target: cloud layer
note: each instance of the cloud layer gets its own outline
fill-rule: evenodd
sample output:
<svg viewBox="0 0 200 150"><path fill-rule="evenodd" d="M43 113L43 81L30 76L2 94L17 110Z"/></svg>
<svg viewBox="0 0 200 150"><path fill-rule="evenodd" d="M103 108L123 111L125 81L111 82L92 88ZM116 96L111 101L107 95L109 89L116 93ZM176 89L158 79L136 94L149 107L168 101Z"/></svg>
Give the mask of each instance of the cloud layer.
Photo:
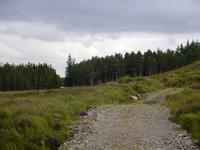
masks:
<svg viewBox="0 0 200 150"><path fill-rule="evenodd" d="M186 32L195 32L200 30L199 25L200 27L200 4L199 0L175 0L171 1L167 0L153 0L149 1L143 0L123 0L125 1L117 0L75 0L61 0L57 1L53 0L1 0L0 11L0 21L14 21L37 22L43 22L48 24L52 24L56 26L65 31L86 32L98 33L99 32L133 32L137 31L148 32L179 33Z"/></svg>
<svg viewBox="0 0 200 150"><path fill-rule="evenodd" d="M145 0L85 0L61 0L57 1L53 0L0 0L0 55L2 63L9 62L14 62L18 63L31 61L32 62L47 62L52 64L62 76L64 71L64 62L68 54L71 53L76 57L78 61L88 58L94 55L103 56L107 54L112 54L116 52L123 52L133 50L145 50L149 48L155 49L159 47L162 48L174 48L178 44L192 39L197 40L200 34L200 0L153 0L149 1Z"/></svg>

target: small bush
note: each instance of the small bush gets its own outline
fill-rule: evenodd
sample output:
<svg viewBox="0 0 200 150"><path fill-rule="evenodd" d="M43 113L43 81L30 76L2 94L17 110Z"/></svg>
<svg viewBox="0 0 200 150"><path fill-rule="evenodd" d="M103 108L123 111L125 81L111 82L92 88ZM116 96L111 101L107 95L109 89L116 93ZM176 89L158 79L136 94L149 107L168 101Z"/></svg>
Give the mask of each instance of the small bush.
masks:
<svg viewBox="0 0 200 150"><path fill-rule="evenodd" d="M0 114L0 120L1 120L5 119L9 117L9 115L7 111L2 111L1 109Z"/></svg>
<svg viewBox="0 0 200 150"><path fill-rule="evenodd" d="M128 76L126 76L121 78L117 81L120 83L129 83L133 81L133 78Z"/></svg>

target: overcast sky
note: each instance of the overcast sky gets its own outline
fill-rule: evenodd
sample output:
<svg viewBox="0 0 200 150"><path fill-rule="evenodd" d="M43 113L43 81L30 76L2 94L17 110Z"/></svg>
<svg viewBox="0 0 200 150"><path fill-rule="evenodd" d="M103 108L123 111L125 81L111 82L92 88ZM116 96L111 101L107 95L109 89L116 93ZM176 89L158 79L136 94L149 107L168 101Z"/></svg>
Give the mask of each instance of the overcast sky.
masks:
<svg viewBox="0 0 200 150"><path fill-rule="evenodd" d="M8 62L17 64L31 62L38 63L46 62L54 67L62 77L64 73L65 61L70 52L77 62L95 55L102 56L118 52L122 53L141 50L143 52L149 49L156 50L157 48L166 49L168 48L175 49L178 44L184 43L188 40L199 40L200 36L200 0L0 0L0 63Z"/></svg>

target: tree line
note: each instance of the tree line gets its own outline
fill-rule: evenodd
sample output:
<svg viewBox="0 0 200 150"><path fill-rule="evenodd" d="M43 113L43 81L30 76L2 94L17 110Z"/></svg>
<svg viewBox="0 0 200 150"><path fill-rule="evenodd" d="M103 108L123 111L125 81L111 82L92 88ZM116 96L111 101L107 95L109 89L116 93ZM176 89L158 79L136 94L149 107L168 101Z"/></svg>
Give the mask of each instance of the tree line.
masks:
<svg viewBox="0 0 200 150"><path fill-rule="evenodd" d="M3 91L25 90L45 89L57 88L61 86L61 80L59 75L57 75L55 69L52 68L52 66L50 66L44 63L45 64L39 64L37 65L29 63L25 65L23 64L20 65L8 64L9 63L0 66L0 90Z"/></svg>
<svg viewBox="0 0 200 150"><path fill-rule="evenodd" d="M77 64L70 54L67 61L65 76L65 80L63 81L53 68L45 63L36 65L31 63L18 65L10 64L0 64L0 91L28 90L57 88L64 84L66 86L72 86L91 85L113 81L115 81L119 78L126 75L134 77L139 76L147 76L156 74L168 71L192 63L192 62L200 59L200 43L195 41L190 42L188 41L186 45L181 44L176 50L172 50L168 49L165 52L159 49L155 51L148 50L142 54L139 50L137 53L133 52L123 55L119 53L114 55L103 57L99 57L95 56L90 59L82 61Z"/></svg>
<svg viewBox="0 0 200 150"><path fill-rule="evenodd" d="M156 74L164 72L181 67L182 66L189 64L195 61L200 59L200 43L194 41L190 42L188 41L186 45L181 44L176 50L172 50L168 49L165 51L160 50L154 51L148 50L142 54L139 50L137 53L133 52L123 55L119 53L114 55L103 57L93 57L89 60L85 60L79 63L75 63L75 58L74 60L70 54L68 58L65 75L65 81L64 85L67 86L93 85L100 83L105 83L111 81L116 81L118 78L126 75L134 77L139 76L147 76Z"/></svg>

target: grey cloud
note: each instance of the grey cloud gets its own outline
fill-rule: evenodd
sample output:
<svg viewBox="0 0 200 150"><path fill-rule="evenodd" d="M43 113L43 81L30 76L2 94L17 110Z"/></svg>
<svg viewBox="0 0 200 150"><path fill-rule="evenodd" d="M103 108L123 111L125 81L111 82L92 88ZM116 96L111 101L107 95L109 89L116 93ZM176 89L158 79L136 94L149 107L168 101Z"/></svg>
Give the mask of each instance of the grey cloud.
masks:
<svg viewBox="0 0 200 150"><path fill-rule="evenodd" d="M145 0L85 0L61 0L57 1L53 0L0 0L0 21L14 21L37 22L45 23L55 25L61 30L68 32L77 32L90 34L97 33L130 32L148 32L171 33L179 33L196 32L200 32L200 8L200 2L197 0L175 0L171 1L167 0L153 0L149 1Z"/></svg>
<svg viewBox="0 0 200 150"><path fill-rule="evenodd" d="M49 41L64 41L65 39L65 32L61 31L58 29L56 27L44 24L36 23L30 23L18 22L15 22L11 23L4 23L0 24L0 32L1 34L14 35L19 36L22 38L27 39L31 38L40 40Z"/></svg>
<svg viewBox="0 0 200 150"><path fill-rule="evenodd" d="M192 38L195 40L199 38L200 30L200 0L0 0L0 52L1 62L12 62L16 63L27 62L46 62L53 65L59 72L63 76L65 68L65 59L70 52L78 61L89 58L94 55L103 56L117 52L125 52L132 49L146 51L149 47L150 49L163 48L175 48L178 44ZM38 39L36 40L26 40L28 39Z"/></svg>

